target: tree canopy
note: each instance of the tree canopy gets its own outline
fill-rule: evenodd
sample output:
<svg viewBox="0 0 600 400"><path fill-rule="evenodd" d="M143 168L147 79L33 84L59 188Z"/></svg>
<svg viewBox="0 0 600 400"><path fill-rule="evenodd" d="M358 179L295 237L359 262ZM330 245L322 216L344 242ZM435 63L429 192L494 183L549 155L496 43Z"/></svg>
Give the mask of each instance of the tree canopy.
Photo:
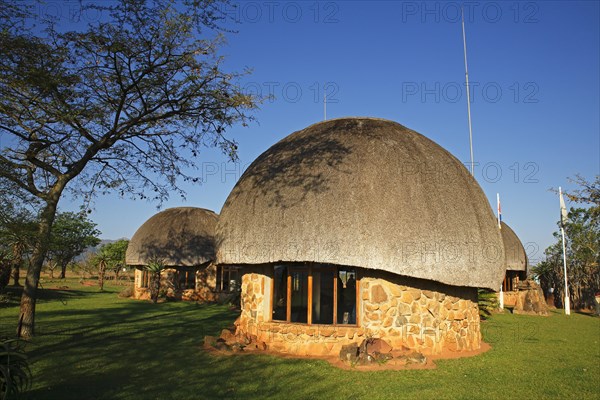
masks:
<svg viewBox="0 0 600 400"><path fill-rule="evenodd" d="M101 242L98 236L101 232L96 229L96 224L90 220L82 213L66 212L57 214L52 228L51 237L51 241L47 257L48 260L57 264L61 269L61 278L65 278L67 266L78 256L82 254L87 248L95 246Z"/></svg>
<svg viewBox="0 0 600 400"><path fill-rule="evenodd" d="M567 262L567 274L570 298L575 308L586 308L593 304L594 293L600 290L600 176L597 176L590 182L578 174L572 181L578 184L578 188L566 194L568 198L587 207L571 207L568 213L568 220L564 227L565 231ZM558 231L553 234L557 241L545 250L545 260L539 263L533 270L534 275L539 279L542 286L546 291L550 288L554 288L556 294L555 299L561 306L564 295L563 252L562 248L561 235Z"/></svg>
<svg viewBox="0 0 600 400"><path fill-rule="evenodd" d="M90 202L95 194L112 191L142 199L164 200L174 193L184 196L180 183L184 181L201 182L195 174L201 147L210 146L220 148L226 156L235 159L237 152L237 143L226 135L226 130L236 124L244 125L253 119L250 112L256 108L258 99L244 92L237 81L249 71L227 71L218 48L224 43L219 2L211 0L124 0L80 3L82 7L94 9L103 16L97 21L66 27L60 26L60 21L43 21L35 28L28 23L27 9L18 7L6 0L0 0L0 138L0 180L40 200L38 232L21 302L18 333L23 336L33 336L36 293L42 264L50 245L50 238L58 203L66 189Z"/></svg>

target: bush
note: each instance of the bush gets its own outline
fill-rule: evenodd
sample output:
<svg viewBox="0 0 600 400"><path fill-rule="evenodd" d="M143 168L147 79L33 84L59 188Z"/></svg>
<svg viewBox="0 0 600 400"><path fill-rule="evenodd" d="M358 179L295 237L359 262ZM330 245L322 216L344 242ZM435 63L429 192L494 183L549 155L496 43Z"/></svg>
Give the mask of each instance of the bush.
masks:
<svg viewBox="0 0 600 400"><path fill-rule="evenodd" d="M497 294L493 291L488 290L484 289L478 289L478 298L479 314L481 319L486 319L490 316L493 311L497 309L499 305L498 300Z"/></svg>
<svg viewBox="0 0 600 400"><path fill-rule="evenodd" d="M12 268L12 266L8 259L3 257L4 256L0 255L0 291L2 291L8 284L10 279L10 275Z"/></svg>
<svg viewBox="0 0 600 400"><path fill-rule="evenodd" d="M133 296L133 290L134 290L132 286L129 286L125 288L119 293L119 297L125 298L129 298Z"/></svg>
<svg viewBox="0 0 600 400"><path fill-rule="evenodd" d="M27 357L23 349L23 341L18 339L2 339L0 342L0 400L7 400L18 396L29 388L31 384L31 374Z"/></svg>

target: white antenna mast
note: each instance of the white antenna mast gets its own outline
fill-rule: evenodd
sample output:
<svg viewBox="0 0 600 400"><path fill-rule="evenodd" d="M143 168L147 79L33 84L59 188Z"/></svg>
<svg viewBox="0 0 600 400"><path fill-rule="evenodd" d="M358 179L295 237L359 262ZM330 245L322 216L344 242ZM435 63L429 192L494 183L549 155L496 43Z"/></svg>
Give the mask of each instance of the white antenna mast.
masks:
<svg viewBox="0 0 600 400"><path fill-rule="evenodd" d="M463 40L464 54L465 72L466 82L467 104L468 116L469 138L470 147L471 169L471 174L474 175L474 159L473 155L472 132L471 116L470 95L469 83L468 70L467 57L466 40L464 18L464 10L461 5L462 28Z"/></svg>

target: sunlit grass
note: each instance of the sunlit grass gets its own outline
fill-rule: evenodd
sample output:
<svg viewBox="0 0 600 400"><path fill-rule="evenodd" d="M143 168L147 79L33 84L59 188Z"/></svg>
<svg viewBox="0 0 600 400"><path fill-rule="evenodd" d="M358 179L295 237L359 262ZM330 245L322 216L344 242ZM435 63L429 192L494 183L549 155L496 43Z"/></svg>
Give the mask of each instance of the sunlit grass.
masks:
<svg viewBox="0 0 600 400"><path fill-rule="evenodd" d="M48 282L38 305L37 335L27 349L32 359L33 385L28 397L32 399L155 399L278 398L292 399L325 398L353 399L436 398L465 398L516 399L551 398L600 399L600 318L577 314L566 317L557 312L548 317L497 315L482 324L484 339L493 346L491 350L477 357L438 361L438 368L433 370L375 371L368 372L336 369L324 361L292 359L263 355L217 356L205 353L200 346L204 335L216 335L235 320L236 314L226 306L206 306L182 302L151 303L119 298L117 294L124 287L107 285L101 294L96 287L85 287L72 280L61 284ZM19 307L15 303L0 305L0 335L13 335ZM67 290L50 290L61 285L69 286Z"/></svg>

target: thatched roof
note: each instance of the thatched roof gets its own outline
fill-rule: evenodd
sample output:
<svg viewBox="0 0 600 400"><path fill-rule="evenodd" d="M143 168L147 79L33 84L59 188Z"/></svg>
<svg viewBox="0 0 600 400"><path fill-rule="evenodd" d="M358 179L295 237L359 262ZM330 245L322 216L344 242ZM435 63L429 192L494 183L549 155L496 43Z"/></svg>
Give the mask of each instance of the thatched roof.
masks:
<svg viewBox="0 0 600 400"><path fill-rule="evenodd" d="M329 263L382 270L413 277L433 280L452 285L494 288L500 285L504 276L504 254L501 236L489 203L482 190L460 161L431 140L395 122L370 118L343 118L318 123L288 136L267 150L250 165L232 191L223 207L217 228L217 262L227 264L250 264L283 261L303 261Z"/></svg>
<svg viewBox="0 0 600 400"><path fill-rule="evenodd" d="M528 261L525 249L521 241L512 229L505 223L501 221L501 233L504 245L505 257L505 267L507 270L522 271L527 271Z"/></svg>
<svg viewBox="0 0 600 400"><path fill-rule="evenodd" d="M134 266L146 265L154 259L160 260L167 266L196 266L215 260L214 236L218 215L211 211L202 208L186 207L179 207L165 210L156 214L146 221L136 232L130 241L126 254L126 264Z"/></svg>

